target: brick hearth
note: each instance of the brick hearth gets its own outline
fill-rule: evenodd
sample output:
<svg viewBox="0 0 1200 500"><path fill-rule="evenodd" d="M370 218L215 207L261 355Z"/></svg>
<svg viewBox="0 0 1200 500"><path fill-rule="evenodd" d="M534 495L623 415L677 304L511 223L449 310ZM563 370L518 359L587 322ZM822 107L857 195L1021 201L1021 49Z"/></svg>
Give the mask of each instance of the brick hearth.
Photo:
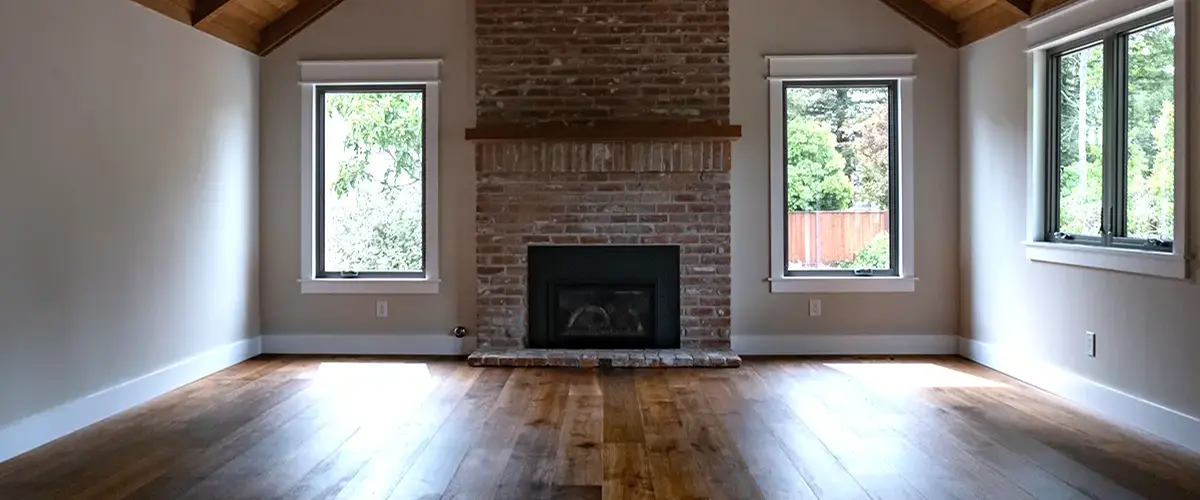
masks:
<svg viewBox="0 0 1200 500"><path fill-rule="evenodd" d="M741 366L741 358L729 349L621 350L570 350L548 349L504 349L500 350L480 350L473 353L467 358L470 366L543 367L595 368L600 367L623 368L677 368L692 367L715 368L735 368Z"/></svg>

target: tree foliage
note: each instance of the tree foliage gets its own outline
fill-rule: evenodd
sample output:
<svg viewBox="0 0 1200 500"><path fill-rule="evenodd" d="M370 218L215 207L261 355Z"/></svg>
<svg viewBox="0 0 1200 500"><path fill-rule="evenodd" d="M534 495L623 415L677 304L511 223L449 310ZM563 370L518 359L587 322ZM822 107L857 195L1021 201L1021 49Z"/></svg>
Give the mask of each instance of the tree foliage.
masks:
<svg viewBox="0 0 1200 500"><path fill-rule="evenodd" d="M836 139L829 129L810 120L803 115L793 119L788 129L787 167L788 207L791 211L842 210L850 206L852 190L849 179L844 172L844 159L836 149Z"/></svg>
<svg viewBox="0 0 1200 500"><path fill-rule="evenodd" d="M888 206L888 169L890 165L889 149L888 90L883 88L845 88L841 86L811 86L811 88L790 88L786 93L788 124L788 168L808 169L805 173L794 177L808 181L817 177L823 181L824 175L835 176L827 162L840 162L838 166L850 184L850 200L846 203L812 210L845 210L851 208L881 210ZM833 148L841 158L835 159L823 155L823 150L811 149L794 153L791 145L799 140L808 143L808 139L799 139L798 135L812 134L811 127L823 127L833 138ZM841 199L843 183L839 178L810 184L808 190L818 192L815 198ZM827 186L832 192L822 193L822 185ZM820 169L811 169L817 164L823 164ZM791 162L792 157L801 158L798 162Z"/></svg>
<svg viewBox="0 0 1200 500"><path fill-rule="evenodd" d="M862 269L872 270L887 269L891 266L890 257L890 250L891 240L888 232L884 231L875 236L864 248L857 253L852 261L838 263L836 267L855 270Z"/></svg>
<svg viewBox="0 0 1200 500"><path fill-rule="evenodd" d="M423 270L423 105L421 94L408 92L380 93L326 93L326 134L325 259L327 271L410 272Z"/></svg>

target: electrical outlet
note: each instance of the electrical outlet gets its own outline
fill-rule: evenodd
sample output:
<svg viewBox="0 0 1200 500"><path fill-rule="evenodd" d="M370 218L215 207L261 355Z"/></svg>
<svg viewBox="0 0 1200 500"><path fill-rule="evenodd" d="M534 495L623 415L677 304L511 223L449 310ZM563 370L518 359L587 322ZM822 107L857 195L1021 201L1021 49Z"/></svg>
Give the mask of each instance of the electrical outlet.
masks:
<svg viewBox="0 0 1200 500"><path fill-rule="evenodd" d="M379 300L376 304L376 318L384 318L388 317L388 302L385 300Z"/></svg>
<svg viewBox="0 0 1200 500"><path fill-rule="evenodd" d="M1089 357L1096 357L1096 334L1093 332L1086 332L1086 352Z"/></svg>
<svg viewBox="0 0 1200 500"><path fill-rule="evenodd" d="M822 303L820 299L810 299L809 304L809 315L811 316L818 317L822 315Z"/></svg>

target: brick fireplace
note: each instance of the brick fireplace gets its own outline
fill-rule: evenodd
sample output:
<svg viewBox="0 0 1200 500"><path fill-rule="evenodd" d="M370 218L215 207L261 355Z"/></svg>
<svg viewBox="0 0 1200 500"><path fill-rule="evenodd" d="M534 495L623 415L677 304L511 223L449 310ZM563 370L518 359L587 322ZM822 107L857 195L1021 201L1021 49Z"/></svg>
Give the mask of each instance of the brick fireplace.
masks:
<svg viewBox="0 0 1200 500"><path fill-rule="evenodd" d="M687 350L728 351L730 322L730 191L731 145L741 128L729 125L728 1L686 0L627 0L612 3L589 0L476 0L476 74L477 126L466 135L476 142L477 208L478 341L482 353L530 348L530 246L667 246L678 249L678 345ZM646 364L669 364L682 358L672 354L664 360L652 356ZM710 364L731 364L720 354Z"/></svg>

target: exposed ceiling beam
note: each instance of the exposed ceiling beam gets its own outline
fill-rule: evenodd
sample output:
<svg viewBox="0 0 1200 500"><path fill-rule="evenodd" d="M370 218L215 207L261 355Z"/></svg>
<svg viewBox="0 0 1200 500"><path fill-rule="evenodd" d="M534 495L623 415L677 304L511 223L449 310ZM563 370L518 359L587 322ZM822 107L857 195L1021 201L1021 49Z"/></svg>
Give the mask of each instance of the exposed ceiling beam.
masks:
<svg viewBox="0 0 1200 500"><path fill-rule="evenodd" d="M191 24L198 25L212 18L224 7L229 4L231 0L196 0L194 9L191 16Z"/></svg>
<svg viewBox="0 0 1200 500"><path fill-rule="evenodd" d="M264 57L342 2L344 0L303 0L296 7L274 22L264 28L261 33L258 54Z"/></svg>
<svg viewBox="0 0 1200 500"><path fill-rule="evenodd" d="M1002 3L1018 11L1025 16L1028 17L1033 14L1033 0L998 0L999 3Z"/></svg>
<svg viewBox="0 0 1200 500"><path fill-rule="evenodd" d="M926 31L938 38L951 47L957 48L961 45L957 25L950 17L921 0L880 0L884 3Z"/></svg>
<svg viewBox="0 0 1200 500"><path fill-rule="evenodd" d="M1078 0L1034 0L1031 15L1033 16L1037 16L1074 2Z"/></svg>
<svg viewBox="0 0 1200 500"><path fill-rule="evenodd" d="M135 2L160 13L166 16L186 24L190 24L190 14L186 7L171 0L134 0Z"/></svg>

